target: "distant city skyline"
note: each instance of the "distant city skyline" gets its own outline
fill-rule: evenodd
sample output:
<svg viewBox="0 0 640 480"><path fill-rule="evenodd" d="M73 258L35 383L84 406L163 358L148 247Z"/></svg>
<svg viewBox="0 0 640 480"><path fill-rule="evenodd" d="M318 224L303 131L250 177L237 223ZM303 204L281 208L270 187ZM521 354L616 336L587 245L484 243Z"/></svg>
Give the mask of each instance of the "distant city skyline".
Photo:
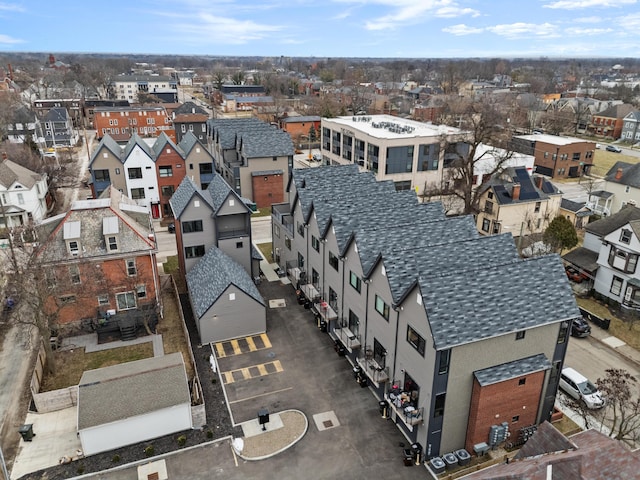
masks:
<svg viewBox="0 0 640 480"><path fill-rule="evenodd" d="M640 0L324 0L150 0L95 2L86 3L69 0L0 0L0 52L27 52L112 53L243 56L436 58L469 57L638 57L640 50Z"/></svg>

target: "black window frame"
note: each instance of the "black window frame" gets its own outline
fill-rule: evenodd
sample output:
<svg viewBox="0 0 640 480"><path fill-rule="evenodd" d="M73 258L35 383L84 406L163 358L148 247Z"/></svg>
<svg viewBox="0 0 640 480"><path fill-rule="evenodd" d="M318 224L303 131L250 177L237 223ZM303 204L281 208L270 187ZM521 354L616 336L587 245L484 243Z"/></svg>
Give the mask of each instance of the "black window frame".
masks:
<svg viewBox="0 0 640 480"><path fill-rule="evenodd" d="M205 254L205 246L203 245L193 245L195 246L190 246L184 247L185 254L185 258L189 259L194 258L199 258L204 256Z"/></svg>
<svg viewBox="0 0 640 480"><path fill-rule="evenodd" d="M337 271L339 271L339 260L337 256L335 255L330 251L328 257L328 261L329 265Z"/></svg>
<svg viewBox="0 0 640 480"><path fill-rule="evenodd" d="M143 178L142 169L141 167L133 167L127 169L127 178L130 179L141 179Z"/></svg>
<svg viewBox="0 0 640 480"><path fill-rule="evenodd" d="M414 329L409 325L407 327L407 341L420 355L424 357L426 346L426 340Z"/></svg>
<svg viewBox="0 0 640 480"><path fill-rule="evenodd" d="M350 271L350 277L349 282L352 287L359 293L361 293L361 286L362 282L359 276L352 271Z"/></svg>
<svg viewBox="0 0 640 480"><path fill-rule="evenodd" d="M375 296L374 303L374 307L377 312L387 321L389 321L390 315L390 309L389 305L385 302L383 298L376 294ZM380 309L378 304L380 301L382 305L381 304Z"/></svg>
<svg viewBox="0 0 640 480"><path fill-rule="evenodd" d="M319 252L320 246L320 240L316 237L313 235L312 234L311 242L312 248L317 252Z"/></svg>
<svg viewBox="0 0 640 480"><path fill-rule="evenodd" d="M190 221L185 221L181 222L181 233L185 234L186 233L192 233L203 232L203 220L192 220Z"/></svg>
<svg viewBox="0 0 640 480"><path fill-rule="evenodd" d="M98 169L93 171L94 175L94 181L97 182L110 182L110 174L108 169Z"/></svg>

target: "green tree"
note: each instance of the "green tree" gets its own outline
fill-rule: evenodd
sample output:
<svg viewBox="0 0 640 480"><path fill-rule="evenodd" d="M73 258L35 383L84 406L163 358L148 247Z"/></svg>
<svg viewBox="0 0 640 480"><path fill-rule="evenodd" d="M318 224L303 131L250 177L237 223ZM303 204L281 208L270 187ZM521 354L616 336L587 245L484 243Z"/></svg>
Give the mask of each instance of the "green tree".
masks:
<svg viewBox="0 0 640 480"><path fill-rule="evenodd" d="M569 220L562 216L558 216L553 219L543 234L543 238L544 242L551 246L555 251L560 252L565 249L569 249L575 247L578 243L578 237L574 226Z"/></svg>

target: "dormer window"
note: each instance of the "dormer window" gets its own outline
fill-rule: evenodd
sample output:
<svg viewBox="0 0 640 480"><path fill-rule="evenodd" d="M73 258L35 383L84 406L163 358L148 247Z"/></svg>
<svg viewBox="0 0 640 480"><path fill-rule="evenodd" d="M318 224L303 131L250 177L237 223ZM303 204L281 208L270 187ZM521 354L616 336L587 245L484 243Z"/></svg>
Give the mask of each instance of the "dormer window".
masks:
<svg viewBox="0 0 640 480"><path fill-rule="evenodd" d="M631 240L632 234L631 230L626 229L622 229L620 238L620 242L627 244L629 244Z"/></svg>
<svg viewBox="0 0 640 480"><path fill-rule="evenodd" d="M80 252L80 246L81 222L77 221L73 221L69 222L66 222L63 227L63 238L66 244L68 253L73 256L78 256Z"/></svg>
<svg viewBox="0 0 640 480"><path fill-rule="evenodd" d="M103 217L103 233L105 240L105 245L108 252L114 252L118 251L118 243L119 225L118 218L115 216Z"/></svg>

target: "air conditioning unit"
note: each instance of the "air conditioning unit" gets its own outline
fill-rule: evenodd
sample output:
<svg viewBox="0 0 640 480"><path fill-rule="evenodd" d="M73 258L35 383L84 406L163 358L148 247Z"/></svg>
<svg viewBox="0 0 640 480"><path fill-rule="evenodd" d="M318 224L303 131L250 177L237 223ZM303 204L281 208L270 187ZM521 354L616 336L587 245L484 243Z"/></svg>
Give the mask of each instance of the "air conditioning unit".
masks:
<svg viewBox="0 0 640 480"><path fill-rule="evenodd" d="M109 316L115 316L116 314L116 310L114 309L110 309L106 311L106 315Z"/></svg>

